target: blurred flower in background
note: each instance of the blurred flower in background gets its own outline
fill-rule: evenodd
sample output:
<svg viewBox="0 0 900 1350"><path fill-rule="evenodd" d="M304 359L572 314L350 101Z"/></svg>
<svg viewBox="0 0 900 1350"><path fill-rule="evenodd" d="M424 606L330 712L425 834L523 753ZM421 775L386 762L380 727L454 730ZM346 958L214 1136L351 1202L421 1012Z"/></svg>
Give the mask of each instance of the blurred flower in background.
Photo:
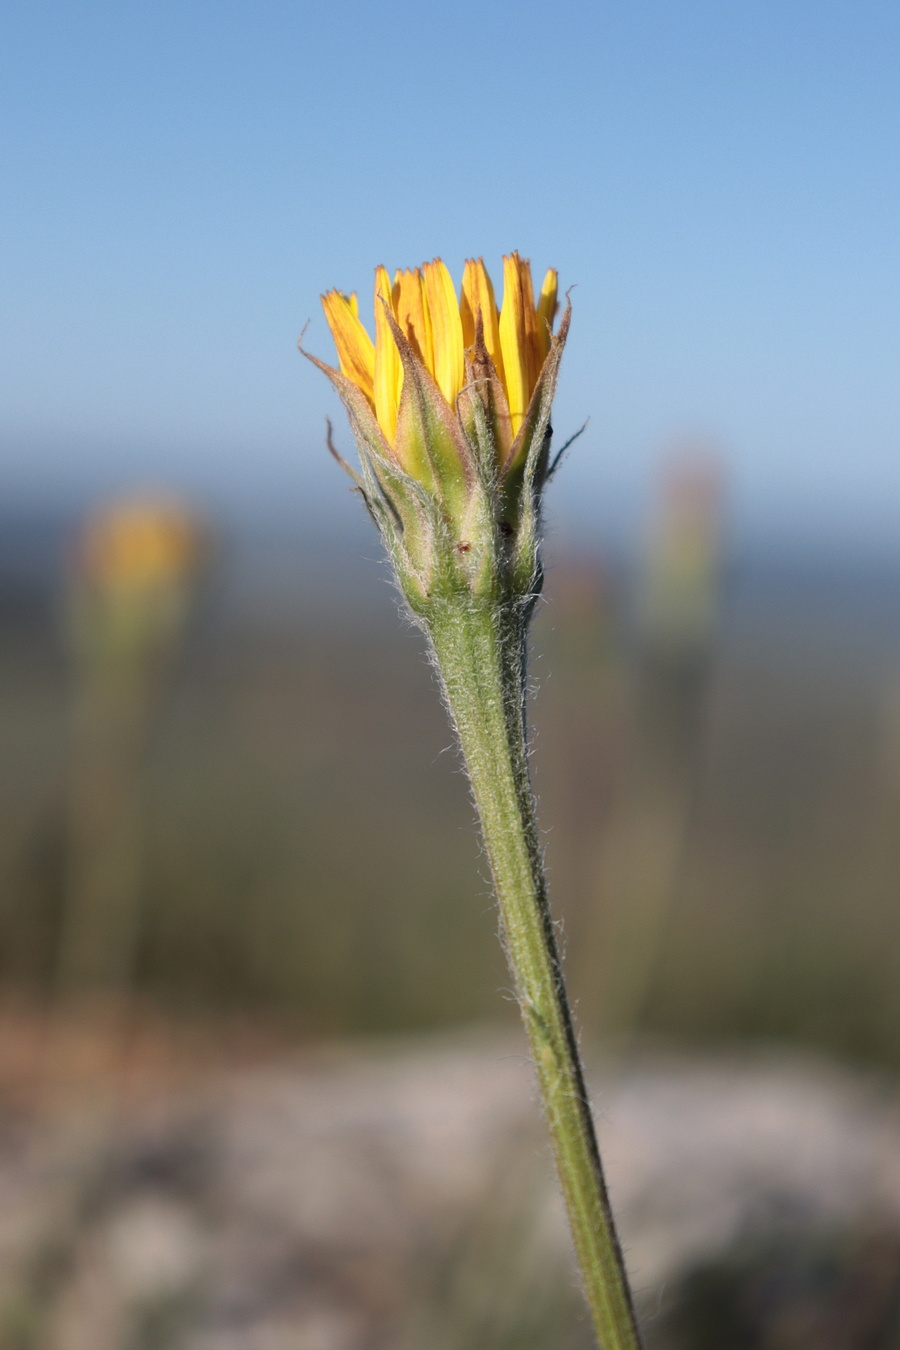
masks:
<svg viewBox="0 0 900 1350"><path fill-rule="evenodd" d="M644 546L637 598L637 625L642 644L660 660L702 662L708 659L714 640L714 627L720 607L720 584L722 569L724 465L721 457L709 448L686 446L672 456L665 465Z"/></svg>
<svg viewBox="0 0 900 1350"><path fill-rule="evenodd" d="M186 620L198 568L206 552L206 534L193 512L179 498L149 495L127 498L99 508L87 518L77 541L69 576L69 627L77 660L84 665L132 661L137 668L154 659L165 659L175 651Z"/></svg>
<svg viewBox="0 0 900 1350"><path fill-rule="evenodd" d="M57 980L65 995L99 989L124 994L132 972L140 916L145 760L153 715L184 634L201 567L208 554L208 532L188 506L176 497L143 494L97 508L84 523L73 552L66 588L67 624L72 660L72 722L64 908L59 934Z"/></svg>

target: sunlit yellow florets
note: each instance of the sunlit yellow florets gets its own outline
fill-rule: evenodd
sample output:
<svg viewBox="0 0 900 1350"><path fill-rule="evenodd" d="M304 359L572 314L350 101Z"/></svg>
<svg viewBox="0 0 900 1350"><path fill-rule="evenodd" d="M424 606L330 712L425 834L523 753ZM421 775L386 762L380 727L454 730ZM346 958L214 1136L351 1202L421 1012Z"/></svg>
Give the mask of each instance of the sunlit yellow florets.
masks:
<svg viewBox="0 0 900 1350"><path fill-rule="evenodd" d="M480 314L485 346L508 399L513 435L520 429L551 343L551 329L557 306L558 272L548 269L537 304L534 299L530 263L515 252L504 258L504 290L502 307L498 309L491 280L481 259L466 261L459 298L446 266L438 258L417 269L396 272L392 284L384 267L376 268L374 295L375 342L359 319L357 297L332 290L321 298L336 347L341 371L365 394L388 441L393 445L403 380L401 357L387 317L386 307L453 409L466 381L466 354L473 346Z"/></svg>

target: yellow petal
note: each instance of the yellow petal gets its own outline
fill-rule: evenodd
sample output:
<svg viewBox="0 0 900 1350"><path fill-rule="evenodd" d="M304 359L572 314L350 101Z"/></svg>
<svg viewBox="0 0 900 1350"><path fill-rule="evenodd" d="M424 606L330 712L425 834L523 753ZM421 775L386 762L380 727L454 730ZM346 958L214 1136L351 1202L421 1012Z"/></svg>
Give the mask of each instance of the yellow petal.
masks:
<svg viewBox="0 0 900 1350"><path fill-rule="evenodd" d="M434 354L434 377L443 396L453 409L464 382L464 360L463 333L459 305L454 284L448 270L439 258L423 265L423 280L431 323Z"/></svg>
<svg viewBox="0 0 900 1350"><path fill-rule="evenodd" d="M499 326L506 384L514 435L521 425L537 378L536 319L529 262L515 253L504 257L504 294Z"/></svg>
<svg viewBox="0 0 900 1350"><path fill-rule="evenodd" d="M474 260L466 260L463 276L460 310L463 329L464 346L469 349L475 341L477 315L481 313L485 345L501 381L504 381L504 366L500 340L499 318L493 286L482 259Z"/></svg>
<svg viewBox="0 0 900 1350"><path fill-rule="evenodd" d="M434 360L431 324L422 276L417 268L395 273L393 292L394 310L398 324L430 373L434 375Z"/></svg>
<svg viewBox="0 0 900 1350"><path fill-rule="evenodd" d="M548 269L544 279L537 307L536 344L538 372L543 365L550 348L550 335L558 304L558 272L554 269Z"/></svg>
<svg viewBox="0 0 900 1350"><path fill-rule="evenodd" d="M355 384L371 402L373 398L374 364L374 346L370 337L360 321L354 309L356 295L348 297L333 289L321 297L323 308L336 346L341 372Z"/></svg>
<svg viewBox="0 0 900 1350"><path fill-rule="evenodd" d="M402 366L398 350L386 318L383 300L392 308L392 287L386 269L381 265L375 271L374 304L375 323L374 400L376 417L389 442L394 442L402 381Z"/></svg>

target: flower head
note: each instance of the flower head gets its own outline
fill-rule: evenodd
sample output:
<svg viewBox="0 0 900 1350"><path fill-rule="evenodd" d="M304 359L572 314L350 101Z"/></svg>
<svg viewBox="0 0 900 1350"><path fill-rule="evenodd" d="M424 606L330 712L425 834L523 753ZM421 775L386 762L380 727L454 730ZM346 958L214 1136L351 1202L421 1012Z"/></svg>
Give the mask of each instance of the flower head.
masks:
<svg viewBox="0 0 900 1350"><path fill-rule="evenodd" d="M519 432L551 346L552 326L558 304L558 273L548 268L537 304L534 299L530 263L516 252L504 258L504 291L502 308L498 308L492 283L482 259L466 261L459 298L445 263L438 258L418 268L395 272L392 284L384 266L376 268L374 292L375 342L360 320L357 295L331 290L321 300L336 345L340 369L366 397L389 444L394 445L403 384L403 366L394 328L395 324L435 382L447 403L453 408L466 383L466 359L481 344L505 396L513 435Z"/></svg>
<svg viewBox="0 0 900 1350"><path fill-rule="evenodd" d="M85 581L96 588L137 592L179 583L196 568L202 538L195 517L182 503L174 499L141 496L114 503L95 512L86 522L79 544L78 562Z"/></svg>
<svg viewBox="0 0 900 1350"><path fill-rule="evenodd" d="M139 663L172 647L185 623L193 589L207 552L208 539L199 519L184 503L174 497L141 495L101 506L89 515L78 537L70 574L69 603L72 638L83 658L94 661L122 660Z"/></svg>
<svg viewBox="0 0 900 1350"><path fill-rule="evenodd" d="M531 539L538 496L547 471L550 409L570 314L568 305L557 333L552 332L558 303L558 273L549 269L536 302L529 263L515 252L504 258L503 304L498 307L491 279L481 259L466 261L460 295L440 258L390 276L382 265L376 269L374 287L374 340L360 319L357 295L330 290L321 299L337 351L338 369L310 357L333 381L346 406L360 450L364 478L357 480L396 560L398 542L427 591L433 582L443 534L460 556L474 554L460 565L468 580L479 573L487 549L493 560L514 555L502 540L515 536L521 545L523 521Z"/></svg>

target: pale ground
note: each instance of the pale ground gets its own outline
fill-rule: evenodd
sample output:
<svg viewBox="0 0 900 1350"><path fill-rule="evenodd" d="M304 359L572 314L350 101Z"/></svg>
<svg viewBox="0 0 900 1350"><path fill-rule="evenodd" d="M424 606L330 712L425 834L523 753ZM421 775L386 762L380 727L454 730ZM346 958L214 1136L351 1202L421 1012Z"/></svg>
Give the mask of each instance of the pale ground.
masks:
<svg viewBox="0 0 900 1350"><path fill-rule="evenodd" d="M517 1039L483 1031L334 1047L269 1047L231 1056L200 1037L186 1054L138 1054L139 1070L115 1076L83 1068L84 1046L76 1040L11 1051L20 1029L7 1018L0 1134L0 1291L4 1347L55 1350L355 1350L531 1345L519 1323L531 1328L535 1344L578 1347L590 1344L575 1298L566 1237L523 1045ZM873 1221L900 1230L900 1093L891 1084L797 1054L761 1049L720 1056L678 1055L643 1049L626 1063L594 1066L591 1074L610 1186L641 1308L650 1319L678 1275L695 1261L723 1253L742 1233L772 1224L834 1231ZM45 1071L25 1086L17 1055Z"/></svg>

